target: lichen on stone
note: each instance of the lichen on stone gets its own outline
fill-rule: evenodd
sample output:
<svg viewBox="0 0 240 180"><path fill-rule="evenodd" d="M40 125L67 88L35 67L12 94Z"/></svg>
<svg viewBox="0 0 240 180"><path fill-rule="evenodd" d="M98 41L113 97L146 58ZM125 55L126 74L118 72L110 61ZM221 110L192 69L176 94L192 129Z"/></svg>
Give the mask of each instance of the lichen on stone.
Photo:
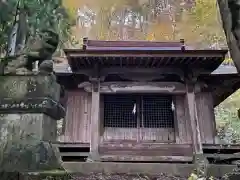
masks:
<svg viewBox="0 0 240 180"><path fill-rule="evenodd" d="M27 93L27 85L25 81L19 78L16 78L12 79L5 79L4 83L2 85L2 92L0 92L6 94L7 97L20 98L24 97Z"/></svg>
<svg viewBox="0 0 240 180"><path fill-rule="evenodd" d="M41 170L48 170L54 168L61 168L61 163L60 165L59 159L56 155L49 141L44 141L44 135L42 127L43 126L44 116L40 114L10 114L0 118L0 135L1 139L0 144L0 170L11 171L16 171Z"/></svg>

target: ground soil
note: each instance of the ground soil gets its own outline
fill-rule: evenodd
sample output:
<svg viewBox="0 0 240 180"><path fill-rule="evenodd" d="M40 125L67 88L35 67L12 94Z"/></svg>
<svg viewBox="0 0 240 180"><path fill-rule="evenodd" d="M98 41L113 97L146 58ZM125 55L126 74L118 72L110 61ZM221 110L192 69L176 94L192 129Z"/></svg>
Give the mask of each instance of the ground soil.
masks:
<svg viewBox="0 0 240 180"><path fill-rule="evenodd" d="M169 175L161 174L154 176L143 175L141 174L136 175L120 174L114 174L114 175L98 173L93 173L87 176L83 176L75 175L72 177L74 180L187 180L187 178L185 177L181 177L173 176Z"/></svg>

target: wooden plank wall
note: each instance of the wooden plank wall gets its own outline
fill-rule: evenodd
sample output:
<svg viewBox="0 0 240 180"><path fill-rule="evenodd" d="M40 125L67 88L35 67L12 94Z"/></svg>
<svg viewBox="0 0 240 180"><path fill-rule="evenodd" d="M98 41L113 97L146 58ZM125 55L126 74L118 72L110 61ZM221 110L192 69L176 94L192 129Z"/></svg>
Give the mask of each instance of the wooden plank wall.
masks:
<svg viewBox="0 0 240 180"><path fill-rule="evenodd" d="M64 133L60 138L59 136L59 141L63 142L76 143L89 143L90 141L90 136L91 106L91 93L88 93L83 90L78 90L74 91L68 91L67 105L66 120L65 132Z"/></svg>
<svg viewBox="0 0 240 180"><path fill-rule="evenodd" d="M214 139L216 132L216 126L215 121L214 108L212 94L209 92L196 93L197 116L198 114L199 123L201 134L202 143L208 144L212 144L214 143Z"/></svg>
<svg viewBox="0 0 240 180"><path fill-rule="evenodd" d="M176 135L176 143L183 144L189 144L192 142L191 137L192 136L191 132L191 128L190 123L188 110L187 105L187 101L186 96L182 95L177 95L175 99L176 109L176 119L175 123Z"/></svg>
<svg viewBox="0 0 240 180"><path fill-rule="evenodd" d="M196 94L197 115L199 120L199 123L201 134L202 143L208 144L212 144L214 143L215 131L216 126L215 123L214 111L213 102L212 96L210 92L202 92ZM191 127L189 122L189 118L187 104L187 100L185 96L179 95L180 96L176 96L176 114L177 118L176 123L176 143L183 144L188 144L192 142L191 137L192 136L191 131Z"/></svg>
<svg viewBox="0 0 240 180"><path fill-rule="evenodd" d="M102 139L102 141L110 141L114 140L119 141L117 140L124 141L124 140L129 141L156 142L174 142L175 140L175 136L174 129L170 128L166 129L168 128L105 128L104 133Z"/></svg>
<svg viewBox="0 0 240 180"><path fill-rule="evenodd" d="M189 118L187 104L185 95L179 95L175 97L176 107L176 116L175 127L176 131L175 133L171 130L167 133L168 139L162 138L160 141L159 137L154 137L159 133L146 130L142 129L142 130L137 129L125 128L105 128L101 127L101 141L122 140L133 140L148 141L155 140L164 142L171 141L175 141L179 144L191 144L191 128L189 123ZM69 91L68 94L67 104L66 123L65 131L63 135L58 140L64 142L77 143L90 143L90 125L91 117L90 119L91 109L91 94L86 92L83 90L77 90L75 91ZM215 131L215 121L213 103L211 93L204 92L196 94L196 99L201 136L203 143L210 144L214 143ZM101 113L100 113L102 125L103 125L103 100L101 97ZM169 138L169 133L174 137Z"/></svg>

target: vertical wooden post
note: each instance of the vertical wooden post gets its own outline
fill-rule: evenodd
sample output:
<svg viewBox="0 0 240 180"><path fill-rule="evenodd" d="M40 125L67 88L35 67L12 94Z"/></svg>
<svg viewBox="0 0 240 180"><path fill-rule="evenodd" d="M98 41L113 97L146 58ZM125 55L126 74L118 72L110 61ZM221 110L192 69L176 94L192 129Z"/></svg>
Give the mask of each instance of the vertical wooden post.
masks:
<svg viewBox="0 0 240 180"><path fill-rule="evenodd" d="M187 82L187 98L189 114L190 121L192 134L192 141L194 156L194 161L196 172L199 178L200 177L205 177L207 173L207 166L208 162L206 158L204 157L203 152L200 130L198 119L196 104L195 99L195 82L191 80Z"/></svg>
<svg viewBox="0 0 240 180"><path fill-rule="evenodd" d="M198 154L202 154L203 153L201 139L199 124L198 119L196 108L195 95L194 88L194 84L190 83L188 83L187 86L187 98L189 114L190 121L192 133L192 139L193 149L194 153Z"/></svg>
<svg viewBox="0 0 240 180"><path fill-rule="evenodd" d="M91 124L90 131L91 129L90 136L91 136L90 141L90 159L94 161L99 161L99 151L98 151L100 139L100 89L99 91L100 85L100 79L98 78L94 79L92 79L92 98L91 117Z"/></svg>

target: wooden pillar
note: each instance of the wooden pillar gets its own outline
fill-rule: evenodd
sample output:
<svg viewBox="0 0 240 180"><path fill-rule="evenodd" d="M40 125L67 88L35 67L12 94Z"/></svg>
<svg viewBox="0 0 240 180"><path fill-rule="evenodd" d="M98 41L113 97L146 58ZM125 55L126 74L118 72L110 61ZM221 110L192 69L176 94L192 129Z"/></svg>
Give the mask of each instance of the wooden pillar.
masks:
<svg viewBox="0 0 240 180"><path fill-rule="evenodd" d="M91 80L92 86L92 99L91 116L91 120L90 131L91 129L90 136L91 136L90 141L90 159L93 161L99 161L99 151L98 151L100 139L100 88L100 79L98 78Z"/></svg>
<svg viewBox="0 0 240 180"><path fill-rule="evenodd" d="M201 154L203 153L201 139L200 130L197 113L196 107L194 85L193 83L188 83L187 86L187 98L189 114L190 121L192 133L192 138L193 150L195 154Z"/></svg>
<svg viewBox="0 0 240 180"><path fill-rule="evenodd" d="M195 97L195 81L194 81L191 80L187 82L187 98L189 115L191 127L192 135L192 143L194 155L194 161L196 172L199 178L200 177L205 177L207 173L207 166L208 162L206 158L204 157L203 152L200 130L197 112Z"/></svg>

